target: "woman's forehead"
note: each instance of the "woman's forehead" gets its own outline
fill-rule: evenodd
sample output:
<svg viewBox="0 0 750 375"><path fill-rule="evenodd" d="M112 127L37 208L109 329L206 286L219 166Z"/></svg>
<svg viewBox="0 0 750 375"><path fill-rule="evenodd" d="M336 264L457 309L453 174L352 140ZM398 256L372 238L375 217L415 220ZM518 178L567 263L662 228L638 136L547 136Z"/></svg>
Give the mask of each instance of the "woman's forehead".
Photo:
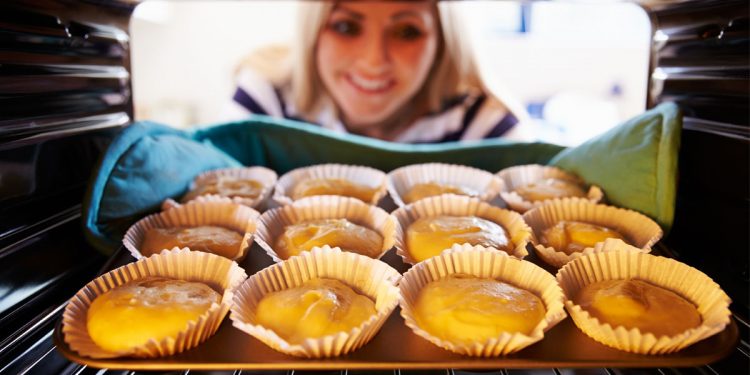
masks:
<svg viewBox="0 0 750 375"><path fill-rule="evenodd" d="M381 1L359 0L338 1L332 10L337 11L345 12L355 17L364 17L370 15L376 15L387 16L393 18L415 16L419 17L432 16L432 8L434 5L434 1Z"/></svg>

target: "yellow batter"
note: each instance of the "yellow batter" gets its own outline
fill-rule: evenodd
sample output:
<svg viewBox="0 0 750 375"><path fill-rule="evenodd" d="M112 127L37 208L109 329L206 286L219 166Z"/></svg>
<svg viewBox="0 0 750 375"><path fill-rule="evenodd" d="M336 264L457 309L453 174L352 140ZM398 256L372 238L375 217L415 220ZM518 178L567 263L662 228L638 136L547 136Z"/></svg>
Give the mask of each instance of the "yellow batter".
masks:
<svg viewBox="0 0 750 375"><path fill-rule="evenodd" d="M585 197L586 193L582 187L573 182L565 180L553 178L547 178L518 188L514 191L521 196L524 200L534 202L557 198L572 197Z"/></svg>
<svg viewBox="0 0 750 375"><path fill-rule="evenodd" d="M486 247L491 247L508 252L512 249L512 244L509 240L505 229L501 226L488 220L471 216L462 217L452 216L422 217L410 225L407 230L407 244L408 252L415 261L419 262L439 254L443 251L450 248L453 244L459 244L468 243L474 246L479 245Z"/></svg>
<svg viewBox="0 0 750 375"><path fill-rule="evenodd" d="M702 320L696 306L677 294L671 291L640 280L632 279L625 280L610 280L594 283L586 286L581 290L573 301L603 323L608 323L613 326L622 326L628 329L638 328L643 332L652 333L658 337L663 335L672 336L700 325Z"/></svg>
<svg viewBox="0 0 750 375"><path fill-rule="evenodd" d="M612 229L602 226L587 223L572 221L561 221L554 226L544 230L540 239L540 241L543 245L554 248L555 250L570 254L583 251L586 247L593 247L597 243L605 241L608 238L613 238L625 240L623 236L618 232Z"/></svg>
<svg viewBox="0 0 750 375"><path fill-rule="evenodd" d="M305 197L323 195L334 195L352 197L367 203L371 203L375 195L379 189L356 183L343 179L307 179L296 184L292 190L291 197L294 201Z"/></svg>
<svg viewBox="0 0 750 375"><path fill-rule="evenodd" d="M432 182L413 185L403 197L403 201L408 204L426 198L443 194L453 194L469 196L478 196L477 192L469 188Z"/></svg>
<svg viewBox="0 0 750 375"><path fill-rule="evenodd" d="M163 278L146 278L117 287L97 297L90 306L87 315L87 326L90 337L100 347L111 352L122 353L127 352L136 347L143 345L150 339L158 341L170 337L176 337L179 332L185 330L191 321L195 321L210 308L211 304L220 302L221 296L207 285L201 283Z"/></svg>
<svg viewBox="0 0 750 375"><path fill-rule="evenodd" d="M236 197L252 199L258 198L261 194L264 186L261 182L251 179L245 179L237 177L227 176L219 176L216 180L202 185L189 192L183 197L182 201L186 202L202 195L215 194L227 197Z"/></svg>
<svg viewBox="0 0 750 375"><path fill-rule="evenodd" d="M284 259L299 254L304 251L308 251L317 246L321 247L325 245L332 247L338 247L344 250L357 253L375 258L382 252L383 238L380 234L373 230L353 223L345 219L322 219L318 220L308 221L287 226L281 236L277 239L275 250Z"/></svg>
<svg viewBox="0 0 750 375"><path fill-rule="evenodd" d="M189 247L192 251L201 251L216 254L231 259L235 258L239 253L242 243L243 235L232 230L221 227L213 226L200 226L194 227L152 228L147 231L139 252L145 256L149 256L160 252L165 249Z"/></svg>
<svg viewBox="0 0 750 375"><path fill-rule="evenodd" d="M504 332L529 334L545 316L546 310L543 301L531 292L497 280L461 275L453 275L447 278L428 283L420 292L415 305L415 318L420 327L431 334L444 340L467 343L480 342L500 336Z"/></svg>
<svg viewBox="0 0 750 375"><path fill-rule="evenodd" d="M324 336L348 331L360 325L372 316L376 315L375 302L369 298L356 292L341 281L321 278L310 280L297 287L271 293L263 297L257 307L256 313L257 323L272 330L289 343L298 344L308 338L318 338Z"/></svg>

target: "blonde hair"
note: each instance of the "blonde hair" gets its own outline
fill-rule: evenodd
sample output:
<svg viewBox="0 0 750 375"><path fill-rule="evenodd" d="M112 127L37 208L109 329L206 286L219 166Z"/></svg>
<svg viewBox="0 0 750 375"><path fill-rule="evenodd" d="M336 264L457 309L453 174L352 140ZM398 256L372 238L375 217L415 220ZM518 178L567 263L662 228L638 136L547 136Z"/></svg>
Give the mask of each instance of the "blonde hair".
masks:
<svg viewBox="0 0 750 375"><path fill-rule="evenodd" d="M436 59L421 89L416 93L414 103L430 112L439 112L445 100L466 93L486 93L495 99L493 105L507 108L518 117L525 112L518 106L503 99L496 93L491 93L481 79L475 60L475 55L466 31L460 21L456 2L432 2L434 13L439 22L439 41ZM282 75L286 78L284 83L289 85L294 106L302 116L312 120L322 104L331 100L317 72L315 53L318 37L335 5L334 1L304 1L299 4L294 41L287 55L292 64L280 64L275 67L285 70L283 74L266 72L265 75L272 79L274 84L280 84L278 77Z"/></svg>
<svg viewBox="0 0 750 375"><path fill-rule="evenodd" d="M294 63L291 70L290 83L293 101L297 110L304 114L315 112L317 105L321 104L321 98L327 97L326 91L317 73L315 51L318 37L334 6L334 2L326 1L305 1L300 4L297 13L296 33L290 57Z"/></svg>

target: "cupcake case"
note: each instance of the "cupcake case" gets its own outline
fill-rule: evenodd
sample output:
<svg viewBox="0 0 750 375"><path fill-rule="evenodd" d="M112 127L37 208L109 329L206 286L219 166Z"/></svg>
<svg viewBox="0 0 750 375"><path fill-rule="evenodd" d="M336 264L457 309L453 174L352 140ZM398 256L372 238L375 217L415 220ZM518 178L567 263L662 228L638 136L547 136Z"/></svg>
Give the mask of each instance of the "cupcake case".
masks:
<svg viewBox="0 0 750 375"><path fill-rule="evenodd" d="M96 359L83 356L72 350L64 341L60 322L56 327L53 336L59 351L70 360L96 368L143 370L171 370L182 369L203 370L260 370L407 369L448 369L557 368L624 367L682 367L703 365L721 359L734 349L738 338L738 328L733 320L722 332L675 353L655 356L629 353L608 347L593 340L580 331L569 316L547 332L541 341L510 355L487 358L474 358L449 352L416 335L405 325L398 306L385 322L377 335L366 345L344 356L325 359L305 359L282 354L249 335L232 326L232 322L227 316L214 336L193 349L171 356L151 359L123 358ZM252 245L248 255L240 264L249 276L275 262L256 244ZM381 259L403 274L409 268L392 249ZM118 251L112 268L133 261L125 247ZM543 267L548 267L532 254L525 258ZM654 251L659 253L658 245Z"/></svg>

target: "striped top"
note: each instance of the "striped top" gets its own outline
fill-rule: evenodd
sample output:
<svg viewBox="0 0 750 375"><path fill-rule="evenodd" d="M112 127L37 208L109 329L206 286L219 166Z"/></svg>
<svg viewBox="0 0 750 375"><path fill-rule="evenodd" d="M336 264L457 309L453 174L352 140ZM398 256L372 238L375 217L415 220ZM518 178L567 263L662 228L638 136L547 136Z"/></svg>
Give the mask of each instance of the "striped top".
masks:
<svg viewBox="0 0 750 375"><path fill-rule="evenodd" d="M405 143L434 143L483 139L501 137L512 140L528 140L518 123L518 119L504 107L482 95L462 95L447 101L439 112L426 115L416 120L393 141ZM237 88L227 111L228 120L242 119L252 113L310 122L334 131L347 132L346 127L337 116L333 104L325 105L313 121L302 117L294 108L288 90L272 86L268 81L250 69L244 69L239 76Z"/></svg>

